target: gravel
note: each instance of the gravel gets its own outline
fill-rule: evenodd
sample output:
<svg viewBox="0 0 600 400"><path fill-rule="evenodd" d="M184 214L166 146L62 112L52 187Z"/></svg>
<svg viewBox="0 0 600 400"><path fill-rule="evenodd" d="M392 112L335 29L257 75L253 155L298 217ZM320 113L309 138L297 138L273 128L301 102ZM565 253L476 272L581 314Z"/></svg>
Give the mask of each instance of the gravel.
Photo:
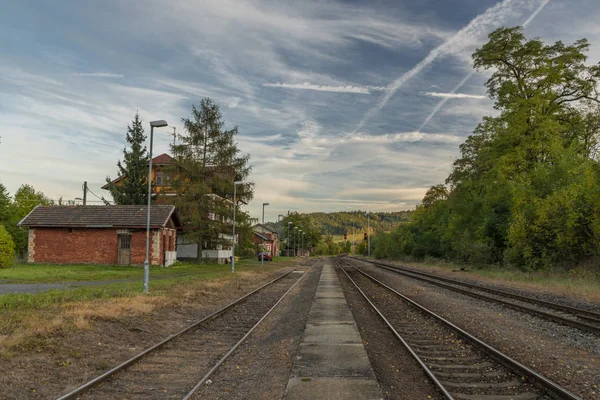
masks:
<svg viewBox="0 0 600 400"><path fill-rule="evenodd" d="M510 356L534 369L568 389L586 399L600 398L600 337L548 321L492 303L480 300L374 267L366 263L360 263L365 271L382 280L392 287L447 319Z"/></svg>
<svg viewBox="0 0 600 400"><path fill-rule="evenodd" d="M421 368L373 310L363 297L348 280L346 276L338 269L338 276L348 303L351 309L358 327L368 356L380 386L386 399L443 399Z"/></svg>
<svg viewBox="0 0 600 400"><path fill-rule="evenodd" d="M286 389L294 358L297 352L319 280L322 264L320 263L307 273L303 280L278 306L237 350L213 375L210 383L205 385L196 392L194 399L281 399Z"/></svg>

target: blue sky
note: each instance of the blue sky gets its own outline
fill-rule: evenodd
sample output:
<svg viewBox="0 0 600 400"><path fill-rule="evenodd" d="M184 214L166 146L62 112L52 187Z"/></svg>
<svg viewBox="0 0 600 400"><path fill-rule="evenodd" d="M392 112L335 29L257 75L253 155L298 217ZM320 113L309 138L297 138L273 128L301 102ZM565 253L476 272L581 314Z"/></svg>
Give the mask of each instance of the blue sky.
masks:
<svg viewBox="0 0 600 400"><path fill-rule="evenodd" d="M471 73L471 54L497 26L526 25L526 36L570 42L586 36L592 44L589 63L600 61L600 4L595 0L514 0L268 1L217 0L133 1L70 1L50 2L25 0L4 5L0 18L1 51L0 70L0 181L12 192L25 182L53 197L78 198L85 179L94 193L101 195L105 176L116 176L116 162L121 156L126 128L137 109L143 120L165 119L181 133L181 117L188 116L191 105L208 95L220 104L227 126L239 125L239 149L251 154L256 194L248 209L259 217L261 202L269 202L267 220L293 209L303 212L360 209L391 211L413 208L429 186L443 182L460 145L484 115L495 114L483 85L490 71ZM172 128L155 131L155 154L167 152Z"/></svg>

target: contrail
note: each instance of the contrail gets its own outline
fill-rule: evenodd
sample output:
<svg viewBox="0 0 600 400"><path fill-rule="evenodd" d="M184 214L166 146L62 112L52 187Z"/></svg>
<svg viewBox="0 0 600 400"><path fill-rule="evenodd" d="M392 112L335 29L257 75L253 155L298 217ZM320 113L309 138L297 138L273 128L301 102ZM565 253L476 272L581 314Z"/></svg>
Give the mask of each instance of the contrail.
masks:
<svg viewBox="0 0 600 400"><path fill-rule="evenodd" d="M524 22L523 27L525 27L531 23L548 3L549 3L550 0L544 0L543 2L529 18Z"/></svg>
<svg viewBox="0 0 600 400"><path fill-rule="evenodd" d="M445 104L450 98L443 98L419 127L416 132L420 132L430 121L435 115ZM468 80L475 72L473 69L450 93L452 94L456 93Z"/></svg>
<svg viewBox="0 0 600 400"><path fill-rule="evenodd" d="M405 83L441 57L455 52L469 45L474 39L488 32L493 27L501 25L506 21L514 17L516 12L517 14L521 8L531 9L533 4L538 4L540 0L503 0L503 1L488 9L482 14L476 17L447 41L435 48L420 62L389 85L389 89L377 105L370 109L364 116L353 132L354 134L359 130L375 115L380 111L403 85ZM549 0L542 0L542 3L547 3Z"/></svg>
<svg viewBox="0 0 600 400"><path fill-rule="evenodd" d="M439 102L429 115L419 127L416 132L420 132L430 121L437 113L446 103L450 98L444 98ZM530 17L523 23L523 27L525 27L531 23L535 18L549 2L551 0L543 0L542 4L538 7ZM452 94L456 93L469 79L476 71L472 70L450 93Z"/></svg>

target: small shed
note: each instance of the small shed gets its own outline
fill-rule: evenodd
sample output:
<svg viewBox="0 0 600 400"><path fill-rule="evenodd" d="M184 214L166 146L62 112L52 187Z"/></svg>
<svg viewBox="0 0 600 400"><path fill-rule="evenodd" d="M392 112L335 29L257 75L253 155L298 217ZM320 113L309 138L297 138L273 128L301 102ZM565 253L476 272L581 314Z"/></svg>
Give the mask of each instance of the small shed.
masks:
<svg viewBox="0 0 600 400"><path fill-rule="evenodd" d="M147 206L129 205L113 205L111 206L38 206L20 222L18 226L29 228L28 251L28 262L37 263L131 265L142 265L145 259ZM182 228L174 205L152 205L150 211L150 251L149 260L151 265L171 265L176 258L176 232Z"/></svg>

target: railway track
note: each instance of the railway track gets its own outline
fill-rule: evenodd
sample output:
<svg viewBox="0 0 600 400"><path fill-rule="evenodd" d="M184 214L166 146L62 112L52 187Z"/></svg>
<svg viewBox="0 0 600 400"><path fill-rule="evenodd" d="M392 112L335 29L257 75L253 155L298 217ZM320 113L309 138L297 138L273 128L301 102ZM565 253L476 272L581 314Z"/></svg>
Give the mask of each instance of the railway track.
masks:
<svg viewBox="0 0 600 400"><path fill-rule="evenodd" d="M479 399L501 400L506 399L522 400L527 399L581 399L579 397L533 370L511 358L378 280L341 259L335 259L338 266L349 281L365 299L416 361L445 398L470 400Z"/></svg>
<svg viewBox="0 0 600 400"><path fill-rule="evenodd" d="M525 296L507 291L483 286L449 278L443 277L437 275L389 264L363 259L357 259L386 270L416 279L464 294L484 300L497 303L519 311L528 313L561 324L596 334L600 334L600 313Z"/></svg>
<svg viewBox="0 0 600 400"><path fill-rule="evenodd" d="M285 273L208 316L192 324L108 371L62 396L58 400L87 398L102 399L128 398L161 399L189 399L204 384L226 359L230 356L285 297L308 273L310 269L305 272L294 270ZM317 263L313 262L311 268Z"/></svg>

